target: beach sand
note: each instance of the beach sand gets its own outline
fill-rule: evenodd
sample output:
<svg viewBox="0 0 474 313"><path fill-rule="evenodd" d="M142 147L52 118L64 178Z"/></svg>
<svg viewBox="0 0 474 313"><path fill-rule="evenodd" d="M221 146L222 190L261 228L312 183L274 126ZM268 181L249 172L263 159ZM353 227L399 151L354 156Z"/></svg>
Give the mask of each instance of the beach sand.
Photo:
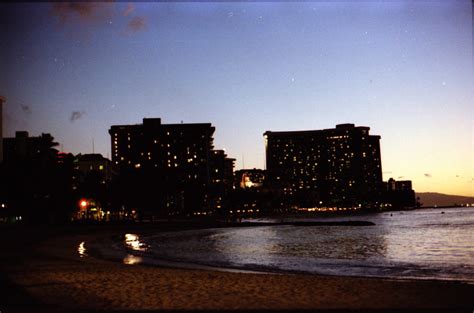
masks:
<svg viewBox="0 0 474 313"><path fill-rule="evenodd" d="M323 310L333 309L368 310L403 309L467 309L471 311L474 307L474 285L458 282L401 280L307 275L235 273L205 270L190 270L123 264L97 259L89 256L81 258L77 250L80 243L98 235L74 235L70 234L31 245L26 252L19 248L4 255L0 270L5 279L17 292L10 291L10 295L21 293L17 301L9 299L11 308L44 307L65 310L216 310Z"/></svg>

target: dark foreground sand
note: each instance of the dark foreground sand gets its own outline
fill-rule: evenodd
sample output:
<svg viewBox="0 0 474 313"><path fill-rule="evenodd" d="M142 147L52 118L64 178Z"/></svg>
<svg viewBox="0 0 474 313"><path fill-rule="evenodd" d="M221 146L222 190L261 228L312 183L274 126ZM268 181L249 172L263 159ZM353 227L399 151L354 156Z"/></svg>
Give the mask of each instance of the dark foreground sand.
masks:
<svg viewBox="0 0 474 313"><path fill-rule="evenodd" d="M384 279L303 275L253 274L198 270L189 270L120 264L88 257L79 257L77 250L79 243L91 239L91 234L66 234L59 237L50 236L46 241L12 247L2 255L0 282L3 286L3 299L0 304L1 312L9 312L4 307L22 311L77 310L239 310L358 310L415 309L423 311L433 309L451 311L463 309L470 313L474 308L474 285L456 282L392 280ZM110 234L96 232L93 236Z"/></svg>

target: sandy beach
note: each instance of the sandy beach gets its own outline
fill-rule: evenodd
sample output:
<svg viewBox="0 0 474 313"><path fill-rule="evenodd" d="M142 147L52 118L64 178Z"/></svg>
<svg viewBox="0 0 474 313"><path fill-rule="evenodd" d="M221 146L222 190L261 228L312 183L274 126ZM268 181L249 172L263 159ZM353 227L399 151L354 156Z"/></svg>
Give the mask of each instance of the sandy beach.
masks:
<svg viewBox="0 0 474 313"><path fill-rule="evenodd" d="M414 309L419 310L466 310L470 312L474 306L474 285L449 281L424 281L305 275L235 273L206 270L191 270L122 264L89 257L81 257L76 249L81 242L90 240L95 236L112 235L116 230L96 231L91 234L68 232L55 236L53 232L44 240L24 239L33 234L26 232L23 239L8 240L11 232L4 233L1 240L4 247L0 263L2 283L7 290L2 306L16 310L35 311L35 309L72 310L103 310L107 311L152 310L339 310L373 310L377 311Z"/></svg>

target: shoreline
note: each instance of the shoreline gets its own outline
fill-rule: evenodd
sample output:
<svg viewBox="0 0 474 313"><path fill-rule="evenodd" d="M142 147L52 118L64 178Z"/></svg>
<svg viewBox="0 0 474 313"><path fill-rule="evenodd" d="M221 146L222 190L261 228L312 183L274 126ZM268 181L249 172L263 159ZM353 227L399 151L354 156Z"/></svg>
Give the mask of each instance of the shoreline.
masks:
<svg viewBox="0 0 474 313"><path fill-rule="evenodd" d="M420 280L403 280L367 277L291 274L283 273L257 273L225 272L208 269L184 269L138 265L133 266L91 257L80 257L77 248L80 242L131 230L136 227L116 227L107 229L50 231L43 239L38 235L32 238L34 231L26 231L22 238L31 243L22 242L21 237L10 241L9 246L14 247L1 257L1 277L12 289L10 296L17 294L18 301L7 302L7 308L29 311L53 310L66 311L89 310L118 311L141 310L241 310L247 311L266 310L365 310L379 311L416 309L421 310L471 310L474 306L474 285L456 281Z"/></svg>
<svg viewBox="0 0 474 313"><path fill-rule="evenodd" d="M126 264L131 261L133 266L145 266L163 268L169 268L195 270L202 270L237 273L244 273L270 275L298 275L332 277L346 277L366 279L378 279L398 281L404 281L449 282L474 285L474 279L468 280L464 280L455 278L441 277L408 276L404 277L396 276L387 276L347 274L332 274L317 272L312 272L301 270L279 269L279 268L260 266L234 266L224 263L219 264L176 259L152 256L148 256L146 252L112 248L112 246L118 244L118 241L109 238L99 244L101 247L88 248L88 242L85 242L85 252L89 251L89 255L94 258L121 264ZM278 223L278 225L287 225L284 223ZM144 234L137 233L140 237ZM259 226L268 226L265 224ZM271 223L269 226L275 226Z"/></svg>

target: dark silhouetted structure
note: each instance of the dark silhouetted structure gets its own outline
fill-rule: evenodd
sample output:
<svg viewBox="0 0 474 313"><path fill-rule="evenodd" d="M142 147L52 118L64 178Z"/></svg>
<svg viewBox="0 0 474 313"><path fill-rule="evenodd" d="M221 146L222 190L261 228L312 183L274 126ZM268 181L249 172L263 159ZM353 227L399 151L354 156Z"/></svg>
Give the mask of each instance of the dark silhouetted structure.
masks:
<svg viewBox="0 0 474 313"><path fill-rule="evenodd" d="M213 141L213 135L215 128L209 123L183 124L162 124L160 118L143 118L143 124L112 126L109 131L112 143L112 162L120 167L120 178L123 182L118 186L125 192L131 193L131 197L123 201L126 206L138 208L143 214L151 216L176 216L215 215L223 210L226 194L232 184L233 159L228 159L223 150L214 150Z"/></svg>
<svg viewBox="0 0 474 313"><path fill-rule="evenodd" d="M232 202L229 217L233 219L270 214L274 213L278 207L277 198L274 198L271 190L267 187L265 179L266 177L266 171L261 169L242 169L235 172L234 177L234 189L232 193Z"/></svg>
<svg viewBox="0 0 474 313"><path fill-rule="evenodd" d="M42 134L37 137L30 137L26 131L19 131L14 138L4 138L4 161L0 169L0 190L12 215L17 216L20 220L30 223L62 223L67 221L73 208L74 195L72 187L73 167L73 155L63 155L59 159L58 152L55 148L58 144L50 134Z"/></svg>
<svg viewBox="0 0 474 313"><path fill-rule="evenodd" d="M32 159L37 157L44 153L42 146L44 143L44 137L48 137L52 138L50 134L43 134L37 137L30 137L27 131L18 131L15 133L15 137L3 139L3 158L5 162L9 162Z"/></svg>
<svg viewBox="0 0 474 313"><path fill-rule="evenodd" d="M397 181L391 178L387 182L383 182L383 201L390 204L394 209L412 208L416 206L417 204L415 192L412 188L412 182L408 180Z"/></svg>
<svg viewBox="0 0 474 313"><path fill-rule="evenodd" d="M104 157L100 154L80 154L75 157L74 168L78 171L79 175L78 180L82 182L90 175L96 175L93 173L97 173L97 176L100 177L100 182L103 184L109 183L116 174L115 167L110 160Z"/></svg>
<svg viewBox="0 0 474 313"><path fill-rule="evenodd" d="M266 153L266 167L269 186L281 196L282 205L302 207L329 206L354 206L371 207L377 205L381 195L382 185L382 178L379 136L369 134L370 127L357 127L353 124L341 124L332 129L300 131L288 131L280 132L268 131L264 133Z"/></svg>
<svg viewBox="0 0 474 313"><path fill-rule="evenodd" d="M242 169L235 172L234 184L236 188L240 188L244 189L249 188L258 188L263 186L265 181L265 170L259 169L253 168L255 169Z"/></svg>

